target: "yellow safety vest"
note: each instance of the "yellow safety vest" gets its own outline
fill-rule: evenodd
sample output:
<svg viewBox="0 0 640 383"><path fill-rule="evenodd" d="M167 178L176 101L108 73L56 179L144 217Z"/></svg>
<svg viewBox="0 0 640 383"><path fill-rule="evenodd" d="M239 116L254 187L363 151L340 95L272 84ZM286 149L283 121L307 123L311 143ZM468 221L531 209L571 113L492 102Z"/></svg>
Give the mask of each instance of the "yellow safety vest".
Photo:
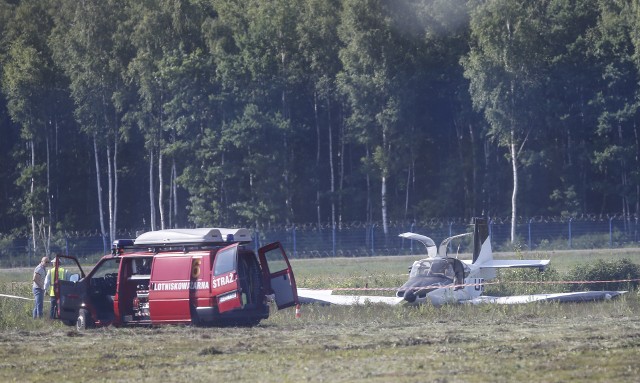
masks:
<svg viewBox="0 0 640 383"><path fill-rule="evenodd" d="M54 282L53 275L50 275L50 288L49 294L51 297L55 296L54 287ZM59 266L58 271L58 279L63 281L65 273L65 269ZM50 268L49 273L52 273L54 270L54 268Z"/></svg>

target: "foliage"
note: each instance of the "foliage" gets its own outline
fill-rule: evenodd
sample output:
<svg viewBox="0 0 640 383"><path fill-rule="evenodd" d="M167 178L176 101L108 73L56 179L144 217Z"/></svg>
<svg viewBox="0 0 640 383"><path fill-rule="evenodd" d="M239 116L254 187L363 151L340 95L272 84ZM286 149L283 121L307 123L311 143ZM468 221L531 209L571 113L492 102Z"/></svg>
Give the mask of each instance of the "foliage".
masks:
<svg viewBox="0 0 640 383"><path fill-rule="evenodd" d="M571 291L590 290L636 290L640 282L640 266L626 259L612 261L600 260L589 264L577 265L568 274L568 280L579 281L590 281L594 282L601 281L619 281L621 282L579 283L571 284Z"/></svg>
<svg viewBox="0 0 640 383"><path fill-rule="evenodd" d="M556 293L569 291L567 285L559 283L549 283L563 280L562 274L552 267L548 267L543 271L532 269L499 270L497 280L500 282L495 285L487 285L486 295L504 296L507 295L523 295L547 293Z"/></svg>
<svg viewBox="0 0 640 383"><path fill-rule="evenodd" d="M583 213L639 215L638 135L639 11L638 1L572 0L413 1L369 0L188 1L184 0L142 1L124 0L50 1L0 1L0 125L1 145L0 233L39 231L46 248L56 230L98 229L110 238L121 227L137 229L215 225L269 225L286 223L363 221L383 223L439 216L502 216L571 215ZM522 241L523 233L514 233L512 242Z"/></svg>

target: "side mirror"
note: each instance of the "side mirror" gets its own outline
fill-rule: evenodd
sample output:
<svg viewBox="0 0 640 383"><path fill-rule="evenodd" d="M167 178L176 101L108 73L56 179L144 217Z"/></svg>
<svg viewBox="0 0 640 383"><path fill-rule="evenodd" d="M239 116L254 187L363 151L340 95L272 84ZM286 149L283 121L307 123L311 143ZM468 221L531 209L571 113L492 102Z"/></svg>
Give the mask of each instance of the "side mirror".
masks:
<svg viewBox="0 0 640 383"><path fill-rule="evenodd" d="M70 276L69 280L72 282L78 282L80 278L80 275L78 274L74 274Z"/></svg>

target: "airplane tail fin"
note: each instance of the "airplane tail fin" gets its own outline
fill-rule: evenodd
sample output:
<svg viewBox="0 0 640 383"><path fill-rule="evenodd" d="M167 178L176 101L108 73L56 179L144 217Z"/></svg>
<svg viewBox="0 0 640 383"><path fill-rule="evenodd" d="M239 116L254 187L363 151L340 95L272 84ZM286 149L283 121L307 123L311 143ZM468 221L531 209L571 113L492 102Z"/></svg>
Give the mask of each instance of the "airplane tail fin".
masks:
<svg viewBox="0 0 640 383"><path fill-rule="evenodd" d="M473 233L473 253L472 264L476 263L480 264L493 260L491 245L489 235L489 230L487 220L484 218L479 218L475 217L473 221L474 228Z"/></svg>
<svg viewBox="0 0 640 383"><path fill-rule="evenodd" d="M488 223L486 219L482 218L474 218L474 244L472 264L476 264L480 267L482 278L489 279L495 278L496 274L496 269L501 268L536 268L542 271L548 266L550 260L494 260L493 257L489 233Z"/></svg>

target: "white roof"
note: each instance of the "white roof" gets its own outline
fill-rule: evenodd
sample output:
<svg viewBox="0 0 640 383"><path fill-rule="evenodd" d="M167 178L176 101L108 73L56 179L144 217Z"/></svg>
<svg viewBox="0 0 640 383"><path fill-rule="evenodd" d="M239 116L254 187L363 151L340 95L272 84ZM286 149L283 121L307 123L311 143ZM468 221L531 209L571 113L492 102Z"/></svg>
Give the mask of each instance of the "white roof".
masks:
<svg viewBox="0 0 640 383"><path fill-rule="evenodd" d="M169 229L146 232L137 237L134 242L135 245L172 245L195 244L224 243L247 242L251 241L252 239L250 230L242 228L231 229L227 228L200 228L196 229Z"/></svg>

